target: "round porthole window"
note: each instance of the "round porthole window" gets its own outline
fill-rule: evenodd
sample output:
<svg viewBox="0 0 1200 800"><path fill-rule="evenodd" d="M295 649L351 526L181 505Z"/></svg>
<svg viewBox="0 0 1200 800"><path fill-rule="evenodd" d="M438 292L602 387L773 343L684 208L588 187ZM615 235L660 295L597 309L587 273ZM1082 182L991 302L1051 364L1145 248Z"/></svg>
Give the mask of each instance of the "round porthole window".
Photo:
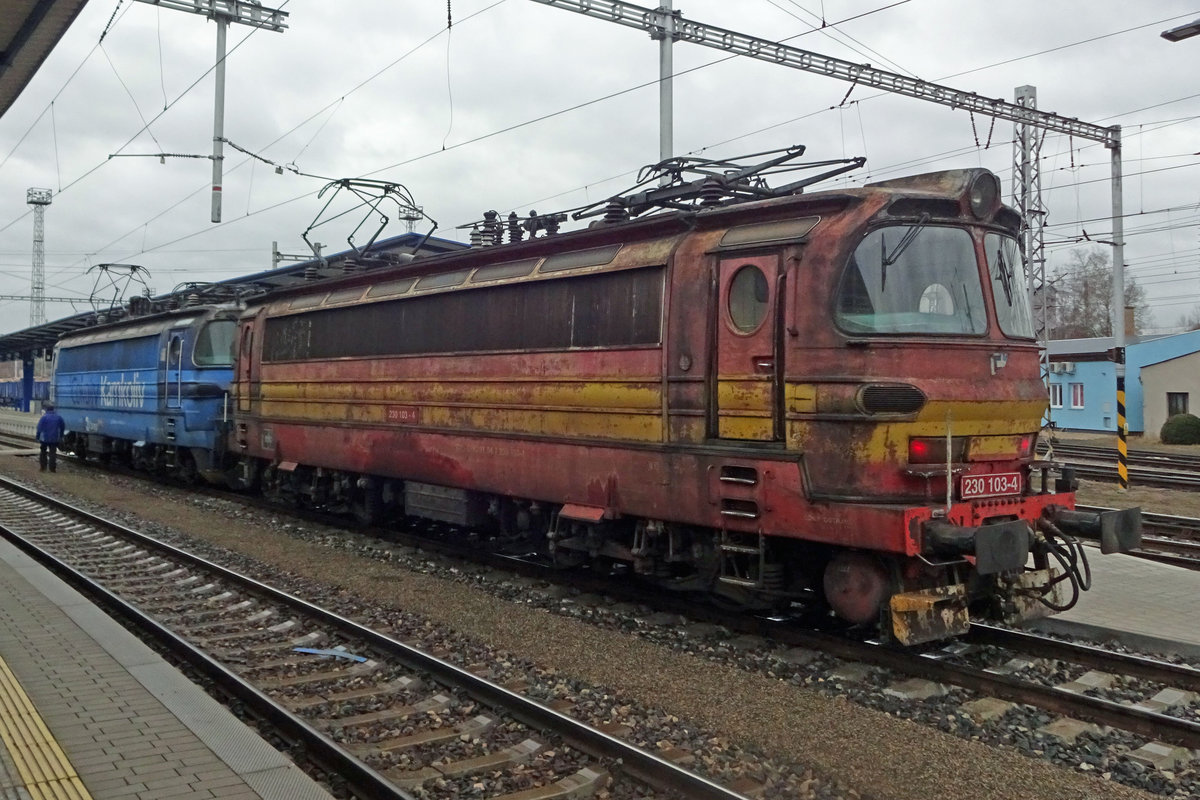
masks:
<svg viewBox="0 0 1200 800"><path fill-rule="evenodd" d="M767 278L757 266L745 265L738 270L731 283L728 298L728 308L731 321L740 332L748 333L753 331L761 325L767 313L769 296Z"/></svg>

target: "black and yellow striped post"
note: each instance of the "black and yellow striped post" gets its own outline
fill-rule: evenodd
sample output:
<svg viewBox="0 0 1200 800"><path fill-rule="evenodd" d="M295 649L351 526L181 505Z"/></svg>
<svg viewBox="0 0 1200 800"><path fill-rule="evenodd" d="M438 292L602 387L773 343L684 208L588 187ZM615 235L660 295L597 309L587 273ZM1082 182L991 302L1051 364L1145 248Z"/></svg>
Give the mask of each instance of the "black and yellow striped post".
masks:
<svg viewBox="0 0 1200 800"><path fill-rule="evenodd" d="M1118 441L1118 464L1119 486L1123 491L1128 488L1127 448L1127 430L1125 396L1125 384L1124 365L1118 363L1116 381Z"/></svg>
<svg viewBox="0 0 1200 800"><path fill-rule="evenodd" d="M1109 350L1109 354L1114 364L1116 380L1118 449L1118 466L1119 490L1128 490L1127 441L1127 430L1125 388L1126 367L1125 348L1122 344Z"/></svg>

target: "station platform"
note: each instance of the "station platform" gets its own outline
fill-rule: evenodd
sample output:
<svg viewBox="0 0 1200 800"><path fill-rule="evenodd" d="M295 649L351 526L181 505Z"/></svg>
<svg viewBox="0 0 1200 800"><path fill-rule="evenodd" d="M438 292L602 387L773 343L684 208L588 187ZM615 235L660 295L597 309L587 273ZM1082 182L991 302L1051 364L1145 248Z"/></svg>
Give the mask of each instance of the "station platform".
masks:
<svg viewBox="0 0 1200 800"><path fill-rule="evenodd" d="M1098 548L1089 547L1087 551L1093 577L1091 590L1083 593L1076 607L1067 612L1036 622L1033 626L1042 630L1081 635L1108 641L1119 641L1139 649L1174 653L1191 658L1200 658L1200 572L1123 554L1100 555Z"/></svg>
<svg viewBox="0 0 1200 800"><path fill-rule="evenodd" d="M5 408L0 408L0 431L21 435L33 436L36 430L37 422L41 415L40 408L36 411L26 412Z"/></svg>
<svg viewBox="0 0 1200 800"><path fill-rule="evenodd" d="M0 798L7 800L131 800L210 800L328 800L332 796L241 721L98 608L6 541L0 541Z"/></svg>

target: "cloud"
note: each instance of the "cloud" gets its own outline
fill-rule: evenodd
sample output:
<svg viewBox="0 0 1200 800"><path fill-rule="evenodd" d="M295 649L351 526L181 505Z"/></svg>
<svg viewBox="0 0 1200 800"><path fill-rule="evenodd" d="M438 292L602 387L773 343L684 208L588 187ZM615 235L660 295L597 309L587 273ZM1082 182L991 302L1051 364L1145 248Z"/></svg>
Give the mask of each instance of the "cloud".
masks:
<svg viewBox="0 0 1200 800"><path fill-rule="evenodd" d="M291 0L284 34L230 26L225 118L226 138L266 159L326 178L363 175L405 183L447 236L488 209L545 212L603 198L629 185L638 167L658 160L658 99L657 78L658 46L643 33L524 0L456 0L449 37L441 4L369 0L335 4ZM90 265L115 259L145 265L160 291L183 279L219 279L269 268L271 241L294 253L322 203L314 197L323 180L283 173L226 146L222 225L208 223L211 163L206 159L107 158L113 152L206 155L212 150L214 24L203 17L137 3L122 7L100 50L94 48L112 13L111 6L89 3L0 126L0 293L27 294L32 222L23 201L26 187L45 185L57 193L46 213L48 294L88 294ZM1195 119L1160 128L1162 121L1200 115L1198 97L1138 112L1195 93L1192 76L1200 39L1169 44L1157 35L1170 24L1117 33L1196 11L1179 1L1136 6L1109 0L1047 4L1018 0L1004 6L924 0L869 13L886 2L824 4L828 23L862 14L851 22L791 40L794 45L934 80L1046 50L1043 54L944 80L957 88L1011 100L1016 85L1037 85L1039 108L1124 128L1127 212L1146 213L1127 224L1129 275L1156 281L1167 267L1179 277L1146 286L1162 323L1200 303ZM723 53L682 43L674 47L676 151L726 157L802 143L813 160L867 154L869 164L851 182L978 164L995 170L1009 186L1012 125L872 90L844 83L742 58L718 63ZM1107 150L1049 135L1043 147L1043 184L1049 209L1048 258L1060 262L1081 227L1103 239L1109 227L1102 219L1110 205ZM678 0L684 16L774 40L800 34L815 19L790 0ZM4 331L25 326L27 303L0 303ZM350 230L336 225L321 229L320 238L336 249ZM70 310L50 305L50 318ZM140 133L145 115L154 134Z"/></svg>

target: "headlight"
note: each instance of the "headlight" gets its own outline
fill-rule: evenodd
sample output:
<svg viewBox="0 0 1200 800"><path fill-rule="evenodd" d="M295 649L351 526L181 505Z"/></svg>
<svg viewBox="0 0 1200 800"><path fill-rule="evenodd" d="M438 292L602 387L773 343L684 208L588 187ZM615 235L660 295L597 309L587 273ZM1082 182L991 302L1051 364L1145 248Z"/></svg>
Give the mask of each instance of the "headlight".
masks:
<svg viewBox="0 0 1200 800"><path fill-rule="evenodd" d="M999 179L989 171L978 175L971 184L969 191L969 203L972 214L979 219L983 219L991 215L999 204L1000 194Z"/></svg>

